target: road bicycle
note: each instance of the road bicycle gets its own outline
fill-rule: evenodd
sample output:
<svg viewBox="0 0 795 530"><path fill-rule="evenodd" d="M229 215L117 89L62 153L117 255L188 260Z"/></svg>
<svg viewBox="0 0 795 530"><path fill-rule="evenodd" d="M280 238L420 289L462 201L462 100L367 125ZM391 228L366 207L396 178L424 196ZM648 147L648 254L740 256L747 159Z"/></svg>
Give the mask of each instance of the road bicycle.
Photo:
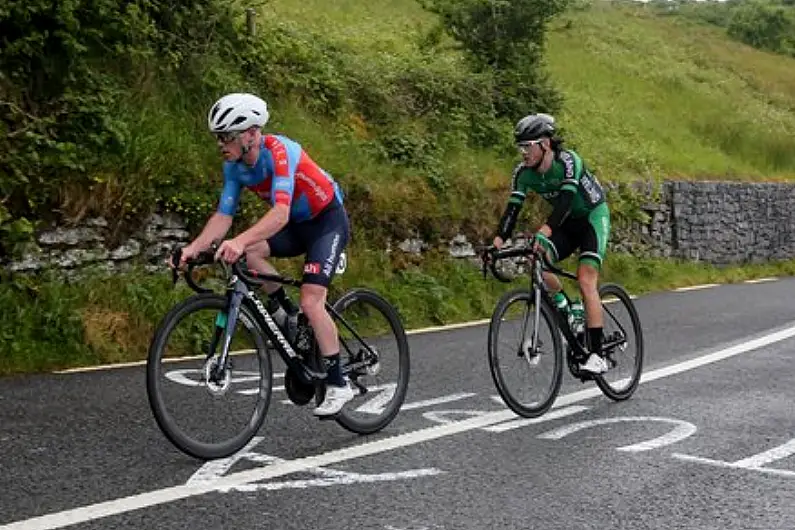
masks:
<svg viewBox="0 0 795 530"><path fill-rule="evenodd" d="M326 376L315 337L307 318L300 312L293 339L289 340L263 304L257 288L267 281L300 288L302 281L279 275L257 274L244 265L245 259L230 265L220 263L226 284L224 294L200 286L194 278L194 268L214 263L215 246L210 250L189 261L183 277L196 293L176 305L164 316L152 338L148 353L146 383L149 404L160 430L178 449L191 456L206 460L227 457L244 448L263 425L274 391L284 391L292 404L304 406L314 399L319 404L324 398ZM386 427L396 416L405 398L409 380L409 346L398 311L379 294L369 289L356 288L347 291L326 308L338 327L342 370L358 395L332 418L344 428L359 434L372 434ZM283 375L273 373L271 351L278 352L286 369ZM284 377L284 386L273 387L274 377ZM179 250L171 259L179 263ZM173 270L175 284L179 273Z"/></svg>
<svg viewBox="0 0 795 530"><path fill-rule="evenodd" d="M532 238L525 244L500 250L491 249L483 253L483 272L485 277L488 268L499 281L508 282L513 281L497 267L498 261L517 257L528 265L529 285L505 293L496 304L490 323L488 338L488 359L492 378L501 397L508 407L520 416L531 418L543 415L553 404L561 388L564 358L572 376L583 382L593 380L606 397L616 401L626 400L634 393L640 381L643 364L643 338L640 318L632 300L624 288L616 284L603 284L599 288L604 317L604 339L602 353L610 369L599 376L581 371L579 367L588 357L584 330L578 333L573 330L569 314L558 309L544 283L542 273L546 270L566 279L577 281L576 275L554 266L541 249L535 251ZM529 397L519 394L528 391ZM516 385L510 384L514 379L518 381Z"/></svg>

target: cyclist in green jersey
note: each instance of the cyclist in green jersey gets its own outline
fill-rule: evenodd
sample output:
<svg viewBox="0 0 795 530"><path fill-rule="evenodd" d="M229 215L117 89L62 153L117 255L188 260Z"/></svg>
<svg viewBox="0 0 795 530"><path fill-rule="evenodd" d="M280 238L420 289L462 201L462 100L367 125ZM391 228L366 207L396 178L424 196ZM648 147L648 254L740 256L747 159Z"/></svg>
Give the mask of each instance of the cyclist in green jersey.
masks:
<svg viewBox="0 0 795 530"><path fill-rule="evenodd" d="M517 123L514 132L515 141L524 160L513 170L512 191L493 243L499 249L512 233L527 192L534 191L553 206L552 212L536 234L536 244L543 247L552 263L565 259L579 248L577 277L585 308L587 331L586 343L590 354L586 362L580 366L581 370L596 374L605 372L609 367L601 354L603 338L603 317L598 288L599 275L610 231L610 215L604 191L596 178L587 168L577 153L561 148L562 140L555 135L555 119L549 115L540 113L526 116ZM544 280L559 307L565 302L560 281L554 274L545 271Z"/></svg>

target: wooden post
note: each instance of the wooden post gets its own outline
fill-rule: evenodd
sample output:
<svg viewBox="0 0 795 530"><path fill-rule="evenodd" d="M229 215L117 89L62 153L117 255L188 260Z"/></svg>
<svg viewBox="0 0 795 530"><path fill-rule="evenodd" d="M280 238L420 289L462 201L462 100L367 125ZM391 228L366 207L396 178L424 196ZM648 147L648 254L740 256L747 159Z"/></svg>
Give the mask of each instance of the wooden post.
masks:
<svg viewBox="0 0 795 530"><path fill-rule="evenodd" d="M248 35L253 37L256 33L255 16L255 10L252 8L246 8L246 23Z"/></svg>

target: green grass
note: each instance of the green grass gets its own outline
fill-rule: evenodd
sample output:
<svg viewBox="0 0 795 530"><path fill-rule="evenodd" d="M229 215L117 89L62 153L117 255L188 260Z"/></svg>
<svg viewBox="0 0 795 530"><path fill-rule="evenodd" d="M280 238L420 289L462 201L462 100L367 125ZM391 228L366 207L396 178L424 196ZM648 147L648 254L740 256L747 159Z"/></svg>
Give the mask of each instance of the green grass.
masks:
<svg viewBox="0 0 795 530"><path fill-rule="evenodd" d="M795 59L756 50L729 39L721 29L683 18L662 16L643 6L596 0L587 9L570 11L553 22L548 40L547 69L565 99L560 119L571 145L579 149L606 180L665 179L795 180ZM307 27L328 33L332 40L354 47L362 57L380 58L390 54L418 54L416 44L434 24L434 16L422 10L414 0L357 2L353 0L338 2L275 0L266 6L263 16L302 21ZM487 165L507 171L513 162L490 155Z"/></svg>
<svg viewBox="0 0 795 530"><path fill-rule="evenodd" d="M301 25L313 30L333 35L334 40L353 46L362 54L409 53L414 52L414 46L434 24L435 16L423 10L416 0L380 0L364 2L357 0L338 0L331 2L320 0L272 0L263 8L260 16L277 20L291 20L300 21Z"/></svg>
<svg viewBox="0 0 795 530"><path fill-rule="evenodd" d="M646 178L758 180L795 180L795 59L759 51L730 40L722 30L678 17L662 17L640 6L597 1L587 10L567 14L555 23L549 39L548 68L554 81L564 94L565 102L561 117L570 138L605 178L627 180Z"/></svg>
<svg viewBox="0 0 795 530"><path fill-rule="evenodd" d="M53 281L36 283L18 278L16 283L0 283L0 304L10 311L0 323L0 338L5 346L0 352L0 375L49 371L73 367L145 359L148 346L157 324L170 307L191 293L182 283L174 290L168 273L152 275L138 271L113 277L114 296L108 296L108 280L98 276L67 285ZM507 284L483 278L477 265L464 260L455 260L433 252L421 258L396 252L391 254L354 245L349 251L349 270L333 284L331 299L349 287L367 287L379 291L397 307L407 329L488 318L500 294L524 284L521 279ZM754 278L795 275L795 260L771 264L725 267L683 261L640 258L624 254L608 254L602 281L620 283L635 295L702 283L730 283ZM300 259L277 264L283 273L294 276L300 272ZM289 294L297 300L298 293L292 289ZM564 266L572 267L570 259Z"/></svg>

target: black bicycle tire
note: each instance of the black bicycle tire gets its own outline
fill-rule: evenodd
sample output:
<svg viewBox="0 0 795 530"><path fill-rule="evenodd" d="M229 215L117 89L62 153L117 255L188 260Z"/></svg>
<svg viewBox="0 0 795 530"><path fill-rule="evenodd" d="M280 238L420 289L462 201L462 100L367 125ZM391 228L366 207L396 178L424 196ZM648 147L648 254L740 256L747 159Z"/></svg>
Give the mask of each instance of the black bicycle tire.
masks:
<svg viewBox="0 0 795 530"><path fill-rule="evenodd" d="M196 441L184 433L170 418L159 390L160 361L169 335L176 325L187 315L198 310L215 307L220 310L227 307L228 302L226 296L218 293L209 292L193 295L174 306L162 319L150 343L147 360L146 385L149 404L157 424L161 431L172 444L187 455L203 460L209 460L228 457L243 448L255 435L262 425L269 407L272 390L267 392L262 400L258 402L250 420L238 435L221 443L211 444ZM264 381L268 381L268 387L272 389L272 367L264 336L251 310L245 303L241 306L241 317L244 313L255 328L253 335L260 360L260 372Z"/></svg>
<svg viewBox="0 0 795 530"><path fill-rule="evenodd" d="M496 353L501 320L510 305L519 300L532 300L534 293L526 288L520 288L505 293L496 304L490 323L488 335L488 359L491 376L500 396L508 407L518 415L527 418L539 417L548 411L557 397L562 383L563 367L563 348L554 310L550 307L545 299L541 299L541 317L550 328L553 342L553 348L555 359L552 390L549 395L539 406L529 407L522 405L510 392L504 382L500 369Z"/></svg>
<svg viewBox="0 0 795 530"><path fill-rule="evenodd" d="M598 375L594 377L596 384L606 397L614 401L624 401L633 395L639 385L642 374L644 355L644 349L642 328L639 316L636 308L629 295L624 288L617 284L605 284L599 287L600 299L604 299L605 295L610 295L614 296L622 302L628 309L632 321L633 329L637 341L638 353L630 384L623 391L616 391L602 375Z"/></svg>
<svg viewBox="0 0 795 530"><path fill-rule="evenodd" d="M399 362L406 369L400 371L394 398L384 412L376 417L372 423L365 424L348 415L344 408L335 418L337 423L347 430L362 435L372 434L381 430L394 420L404 402L408 389L410 370L410 353L407 337L401 320L396 308L376 292L368 289L356 288L343 293L335 302L332 307L344 317L344 308L355 299L365 301L375 306L385 316L388 321L397 341Z"/></svg>

